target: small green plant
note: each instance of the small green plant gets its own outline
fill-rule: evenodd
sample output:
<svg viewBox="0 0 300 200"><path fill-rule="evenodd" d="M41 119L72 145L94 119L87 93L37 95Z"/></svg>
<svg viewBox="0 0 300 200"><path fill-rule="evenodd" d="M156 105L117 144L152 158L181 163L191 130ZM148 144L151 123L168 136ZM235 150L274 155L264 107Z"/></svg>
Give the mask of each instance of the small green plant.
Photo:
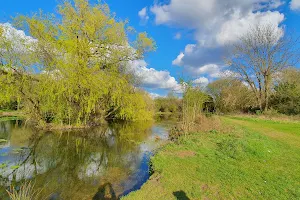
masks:
<svg viewBox="0 0 300 200"><path fill-rule="evenodd" d="M209 112L205 112L205 116L208 117L212 117L213 115L213 113Z"/></svg>
<svg viewBox="0 0 300 200"><path fill-rule="evenodd" d="M183 135L184 135L184 131L183 129L178 127L179 126L176 126L172 128L169 132L169 139L172 141L178 141L179 137Z"/></svg>
<svg viewBox="0 0 300 200"><path fill-rule="evenodd" d="M21 167L19 165L15 165L10 167L12 170L15 170Z"/></svg>
<svg viewBox="0 0 300 200"><path fill-rule="evenodd" d="M210 130L209 133L216 134L220 133L217 131L219 130Z"/></svg>
<svg viewBox="0 0 300 200"><path fill-rule="evenodd" d="M241 145L238 139L234 135L230 135L226 137L221 139L220 141L216 143L217 147L217 151L221 154L219 156L222 158L229 158L236 159L238 158L241 151Z"/></svg>
<svg viewBox="0 0 300 200"><path fill-rule="evenodd" d="M5 139L0 139L0 143L4 143L8 141Z"/></svg>
<svg viewBox="0 0 300 200"><path fill-rule="evenodd" d="M256 115L261 115L263 113L261 112L263 111L259 110L254 111L256 112Z"/></svg>
<svg viewBox="0 0 300 200"><path fill-rule="evenodd" d="M270 110L269 108L266 112L265 110L263 114L267 116L280 116L280 113L276 110L272 108Z"/></svg>
<svg viewBox="0 0 300 200"><path fill-rule="evenodd" d="M6 167L7 167L7 163L0 163L0 169L2 169Z"/></svg>

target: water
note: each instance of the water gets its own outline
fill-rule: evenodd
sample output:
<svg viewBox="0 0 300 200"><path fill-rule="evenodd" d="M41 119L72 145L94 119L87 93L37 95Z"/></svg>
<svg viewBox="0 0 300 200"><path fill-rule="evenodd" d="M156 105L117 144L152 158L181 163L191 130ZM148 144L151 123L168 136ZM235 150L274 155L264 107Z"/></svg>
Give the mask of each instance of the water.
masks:
<svg viewBox="0 0 300 200"><path fill-rule="evenodd" d="M90 130L65 132L58 131L54 132L44 132L24 127L21 122L15 121L0 122L0 199L7 199L5 190L12 184L17 186L25 180L30 180L36 189L42 189L41 196L47 197L52 200L60 199L67 200L78 199L82 200L87 199L103 199L103 195L110 191L110 198L117 198L139 188L149 177L149 160L154 150L160 146L168 137L168 128L164 125L154 125L150 123L116 124L105 127L98 127Z"/></svg>

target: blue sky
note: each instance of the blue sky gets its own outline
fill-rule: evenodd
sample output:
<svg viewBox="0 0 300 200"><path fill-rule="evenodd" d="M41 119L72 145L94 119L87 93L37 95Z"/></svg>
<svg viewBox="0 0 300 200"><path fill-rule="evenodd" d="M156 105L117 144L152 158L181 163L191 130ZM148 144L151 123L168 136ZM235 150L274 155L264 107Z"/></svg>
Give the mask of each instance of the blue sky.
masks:
<svg viewBox="0 0 300 200"><path fill-rule="evenodd" d="M133 64L143 76L143 85L149 92L161 95L166 95L169 91L178 90L178 82L181 77L205 84L220 77L220 73L227 70L223 60L226 53L226 49L229 44L236 42L239 35L246 32L249 27L259 23L270 23L286 32L292 31L299 35L300 29L299 23L300 17L300 0L199 0L106 0L112 11L116 13L117 18L123 19L129 19L130 25L134 27L137 31L147 31L151 37L153 37L157 44L157 51L146 56L144 60L137 61ZM0 15L0 23L11 22L11 16L15 16L18 14L25 14L27 15L40 9L46 12L55 12L59 0L49 0L45 1L37 0L11 0L1 2Z"/></svg>

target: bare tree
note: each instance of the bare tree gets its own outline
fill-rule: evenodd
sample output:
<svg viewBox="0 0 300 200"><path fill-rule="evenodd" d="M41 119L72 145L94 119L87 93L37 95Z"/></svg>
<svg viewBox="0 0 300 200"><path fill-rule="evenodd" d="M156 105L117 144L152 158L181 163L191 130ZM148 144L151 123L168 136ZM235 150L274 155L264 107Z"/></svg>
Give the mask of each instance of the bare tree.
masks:
<svg viewBox="0 0 300 200"><path fill-rule="evenodd" d="M298 63L300 57L299 50L297 46L299 43L299 38L295 38L290 35L284 34L284 30L270 24L260 24L250 29L245 35L240 38L240 41L232 46L232 52L230 56L227 60L227 62L233 72L237 74L239 78L247 83L255 95L257 103L262 111L268 109L269 98L274 76L283 69Z"/></svg>

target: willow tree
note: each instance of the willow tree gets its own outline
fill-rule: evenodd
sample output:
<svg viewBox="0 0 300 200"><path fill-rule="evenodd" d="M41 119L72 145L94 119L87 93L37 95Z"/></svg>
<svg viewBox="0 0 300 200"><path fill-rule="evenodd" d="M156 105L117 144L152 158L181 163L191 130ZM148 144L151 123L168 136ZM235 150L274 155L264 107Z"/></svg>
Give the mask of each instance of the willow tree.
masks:
<svg viewBox="0 0 300 200"><path fill-rule="evenodd" d="M298 48L299 40L295 39L291 36L284 33L282 29L269 24L260 24L250 29L245 35L241 36L240 41L233 45L231 56L228 59L228 65L230 65L232 71L236 73L241 80L247 83L255 95L256 100L261 110L266 110L269 106L269 99L274 76L279 72L287 67L295 65L299 60L299 50Z"/></svg>
<svg viewBox="0 0 300 200"><path fill-rule="evenodd" d="M23 62L22 55L14 54L13 60L18 62L10 64L2 55L5 72L10 74L10 80L6 81L6 85L13 82L15 94L23 104L25 110L36 120L43 124L47 122L53 122L65 124L88 124L106 118L129 120L149 119L151 115L150 109L147 104L147 95L136 88L133 75L127 68L130 61L142 58L145 53L154 50L154 43L152 39L148 38L146 33L136 33L128 26L126 21L117 21L106 4L91 4L86 0L74 0L74 2L66 2L58 6L58 13L49 15L40 12L30 17L20 16L16 18L16 26L31 34L29 35L35 39L29 43L21 41L25 46L28 62ZM135 38L133 42L127 38L132 33L131 38ZM9 48L4 53L10 52ZM15 48L11 44L10 49Z"/></svg>

